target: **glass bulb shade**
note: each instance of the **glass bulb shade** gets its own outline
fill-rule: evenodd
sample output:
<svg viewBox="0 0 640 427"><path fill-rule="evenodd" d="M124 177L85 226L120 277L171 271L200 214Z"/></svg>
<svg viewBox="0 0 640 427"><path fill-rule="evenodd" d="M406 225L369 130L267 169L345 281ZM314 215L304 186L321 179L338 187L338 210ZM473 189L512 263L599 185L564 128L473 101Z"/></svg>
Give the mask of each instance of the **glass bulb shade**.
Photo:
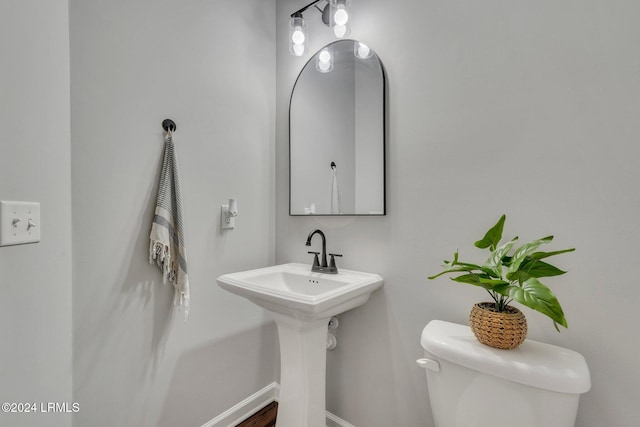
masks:
<svg viewBox="0 0 640 427"><path fill-rule="evenodd" d="M330 25L335 26L337 25L342 26L346 25L349 20L350 8L351 0L330 0Z"/></svg>
<svg viewBox="0 0 640 427"><path fill-rule="evenodd" d="M307 24L301 16L298 16L291 18L289 26L289 37L290 51L293 55L297 56L301 56L306 51L307 31Z"/></svg>
<svg viewBox="0 0 640 427"><path fill-rule="evenodd" d="M291 46L291 53L296 56L301 56L304 54L305 50L305 46L303 45L295 45L295 44Z"/></svg>
<svg viewBox="0 0 640 427"><path fill-rule="evenodd" d="M296 27L293 32L292 35L292 42L295 44L303 44L305 40L305 36L301 28L300 27Z"/></svg>
<svg viewBox="0 0 640 427"><path fill-rule="evenodd" d="M316 67L317 71L324 73L331 71L333 68L333 59L331 53L328 49L324 49L318 54L317 58Z"/></svg>
<svg viewBox="0 0 640 427"><path fill-rule="evenodd" d="M370 58L373 54L371 50L366 44L357 42L359 43L354 43L354 53L357 58L364 59Z"/></svg>
<svg viewBox="0 0 640 427"><path fill-rule="evenodd" d="M345 25L348 21L349 16L344 5L338 5L338 6L333 16L334 16L334 21L336 25Z"/></svg>
<svg viewBox="0 0 640 427"><path fill-rule="evenodd" d="M325 49L326 50L322 50L319 55L318 58L320 62L330 62L331 60L331 54Z"/></svg>
<svg viewBox="0 0 640 427"><path fill-rule="evenodd" d="M343 38L349 35L350 33L350 27L347 25L334 25L333 29L334 33L337 38Z"/></svg>
<svg viewBox="0 0 640 427"><path fill-rule="evenodd" d="M326 62L318 61L316 65L316 68L318 72L325 73L330 72L333 68L333 63L331 62Z"/></svg>

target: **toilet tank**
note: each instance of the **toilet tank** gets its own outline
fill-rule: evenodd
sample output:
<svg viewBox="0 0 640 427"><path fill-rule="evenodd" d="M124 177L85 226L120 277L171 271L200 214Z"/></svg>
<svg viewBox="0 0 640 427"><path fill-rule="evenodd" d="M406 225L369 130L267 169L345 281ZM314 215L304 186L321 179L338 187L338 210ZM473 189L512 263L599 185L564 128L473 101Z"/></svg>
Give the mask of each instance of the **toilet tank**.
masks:
<svg viewBox="0 0 640 427"><path fill-rule="evenodd" d="M516 349L508 350L496 349L479 343L468 326L436 320L429 323L422 332L421 343L425 351L425 358L418 360L418 364L426 368L430 402L436 427L574 427L580 395L588 391L591 385L589 371L584 357L577 352L548 344L527 340Z"/></svg>

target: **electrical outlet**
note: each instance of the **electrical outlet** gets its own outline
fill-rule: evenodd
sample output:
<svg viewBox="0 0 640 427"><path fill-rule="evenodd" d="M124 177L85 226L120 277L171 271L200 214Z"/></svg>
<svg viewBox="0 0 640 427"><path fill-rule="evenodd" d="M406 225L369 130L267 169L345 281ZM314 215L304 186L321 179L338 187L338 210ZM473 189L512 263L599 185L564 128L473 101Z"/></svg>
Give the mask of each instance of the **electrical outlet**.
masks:
<svg viewBox="0 0 640 427"><path fill-rule="evenodd" d="M0 246L16 245L28 243L35 243L40 241L40 203L34 202L0 201Z"/></svg>
<svg viewBox="0 0 640 427"><path fill-rule="evenodd" d="M221 205L221 229L233 229L235 226L235 219L229 212L229 205Z"/></svg>

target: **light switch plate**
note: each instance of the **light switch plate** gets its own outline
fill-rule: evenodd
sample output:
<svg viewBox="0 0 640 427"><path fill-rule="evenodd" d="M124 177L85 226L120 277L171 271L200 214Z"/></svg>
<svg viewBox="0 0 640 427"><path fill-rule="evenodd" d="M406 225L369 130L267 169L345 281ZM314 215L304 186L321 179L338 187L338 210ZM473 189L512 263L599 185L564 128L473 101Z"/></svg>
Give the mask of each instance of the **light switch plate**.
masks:
<svg viewBox="0 0 640 427"><path fill-rule="evenodd" d="M40 203L36 202L0 201L0 246L16 245L28 243L40 242L40 231L41 227L40 220Z"/></svg>

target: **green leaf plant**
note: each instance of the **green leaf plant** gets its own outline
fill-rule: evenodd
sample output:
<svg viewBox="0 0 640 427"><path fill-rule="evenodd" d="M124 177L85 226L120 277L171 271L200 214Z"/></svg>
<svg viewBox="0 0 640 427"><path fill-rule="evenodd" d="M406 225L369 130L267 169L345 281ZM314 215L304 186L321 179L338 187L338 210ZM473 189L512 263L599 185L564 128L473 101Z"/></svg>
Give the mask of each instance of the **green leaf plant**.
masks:
<svg viewBox="0 0 640 427"><path fill-rule="evenodd" d="M458 251L454 253L452 260L444 260L443 271L427 278L434 279L446 274L461 274L450 278L455 282L473 285L483 288L490 294L495 303L495 311L504 312L508 304L514 300L551 318L557 331L559 324L567 328L567 322L559 302L549 288L538 280L541 278L561 275L567 272L541 260L557 255L574 251L575 247L551 252L539 252L539 247L552 241L554 236L549 236L517 246L518 236L500 246L506 215L502 215L496 224L488 230L483 238L473 243L477 248L490 250L490 256L482 266L460 261Z"/></svg>

